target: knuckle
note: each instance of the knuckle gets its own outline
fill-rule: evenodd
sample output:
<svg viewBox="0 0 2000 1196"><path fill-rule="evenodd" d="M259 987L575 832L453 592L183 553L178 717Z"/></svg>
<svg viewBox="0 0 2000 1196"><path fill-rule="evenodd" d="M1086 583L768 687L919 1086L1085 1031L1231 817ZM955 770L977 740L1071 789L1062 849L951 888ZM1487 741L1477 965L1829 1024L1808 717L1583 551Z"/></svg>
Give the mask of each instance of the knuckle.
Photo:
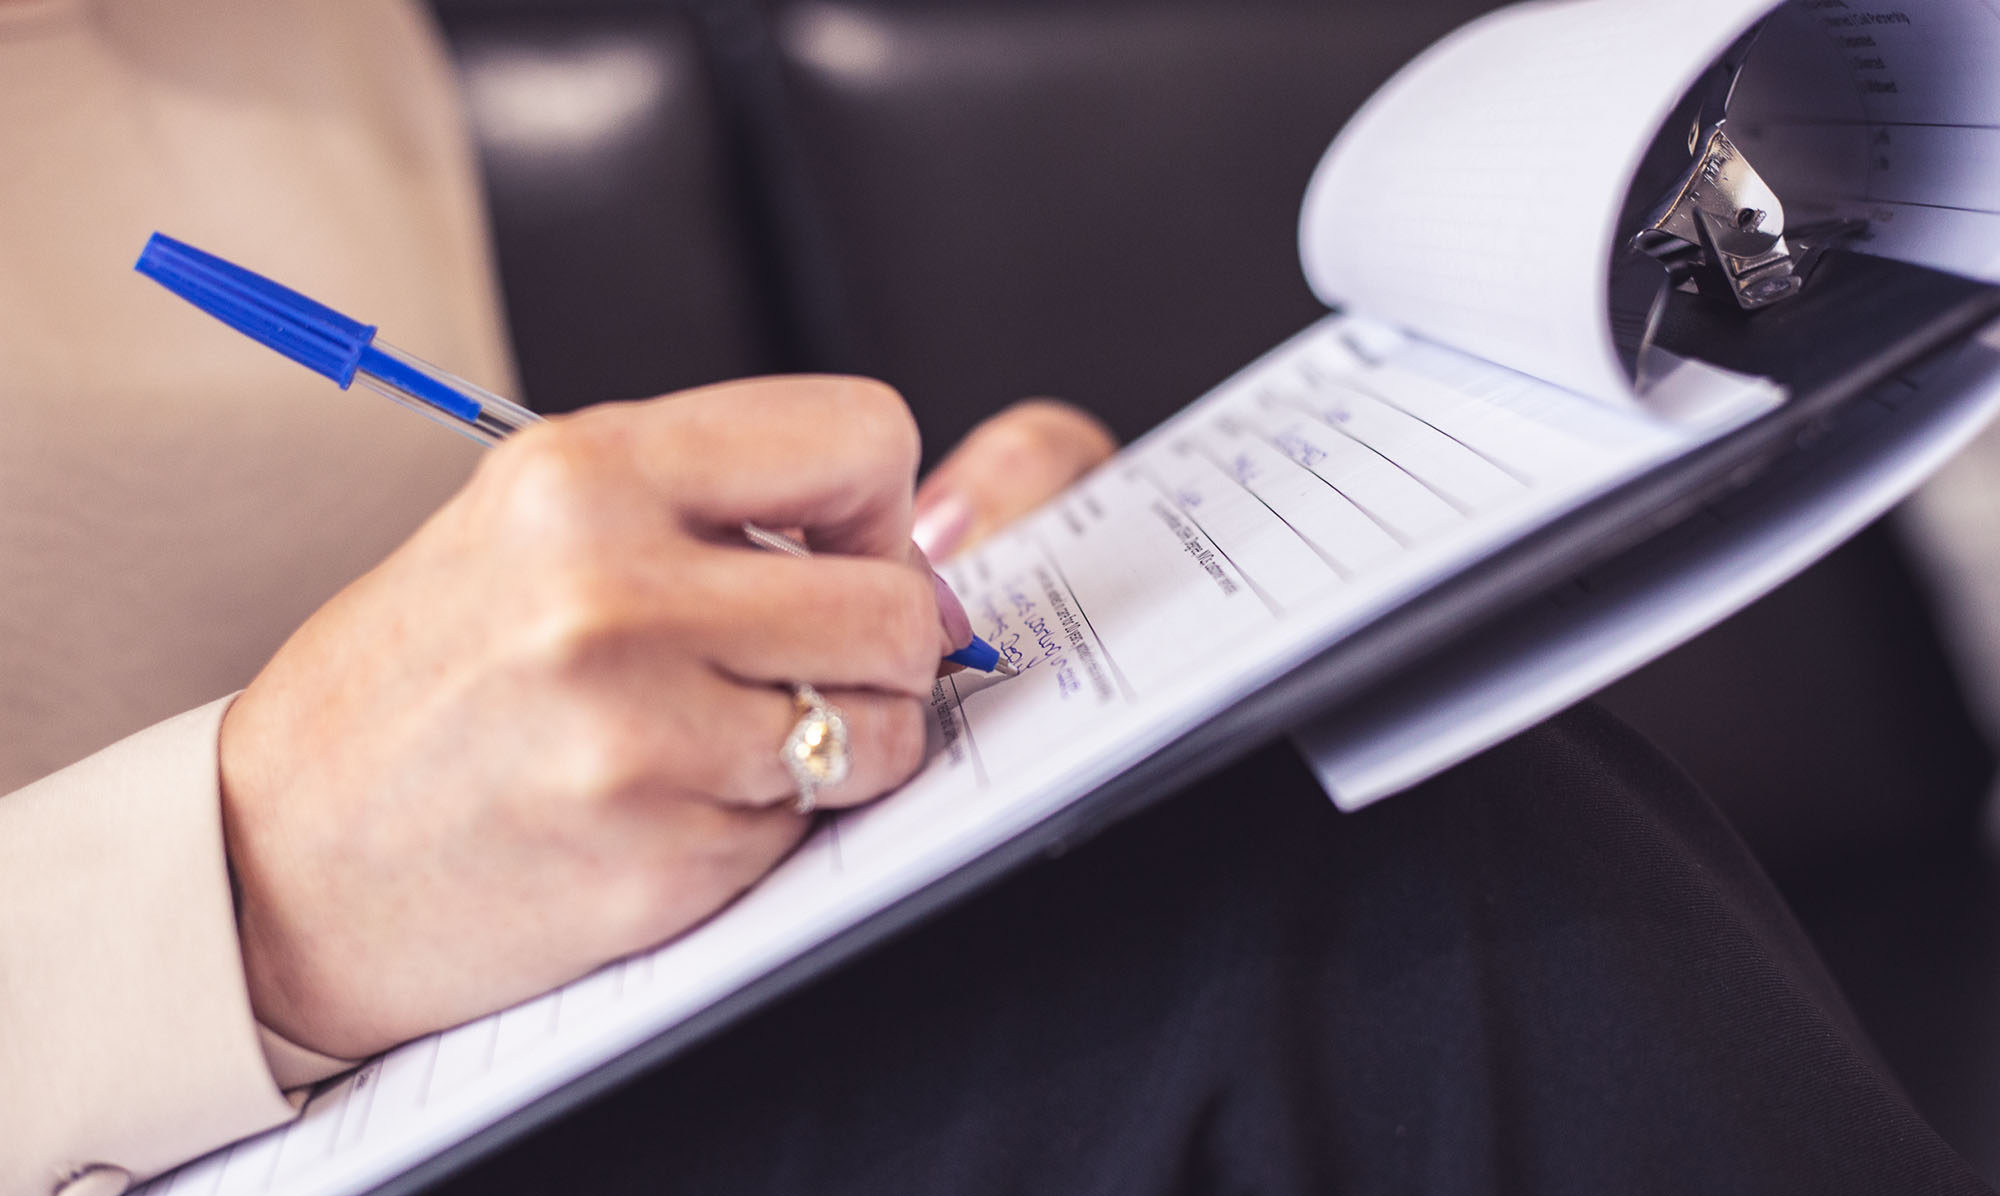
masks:
<svg viewBox="0 0 2000 1196"><path fill-rule="evenodd" d="M628 630L621 616L623 605L619 584L590 562L578 561L553 564L536 583L541 598L527 632L532 659L540 670L557 679L583 680L591 676L616 653Z"/></svg>
<svg viewBox="0 0 2000 1196"><path fill-rule="evenodd" d="M921 439L915 417L900 393L885 383L871 379L852 378L839 388L837 399L841 417L863 446L900 468L907 465L912 472L921 456Z"/></svg>
<svg viewBox="0 0 2000 1196"><path fill-rule="evenodd" d="M541 538L578 533L590 527L602 470L598 456L588 438L564 424L551 423L536 427L508 440L482 462L479 470L499 488L505 519Z"/></svg>
<svg viewBox="0 0 2000 1196"><path fill-rule="evenodd" d="M570 721L559 745L565 789L580 808L601 813L617 805L633 793L649 787L653 777L646 754L632 735L615 719L591 716Z"/></svg>

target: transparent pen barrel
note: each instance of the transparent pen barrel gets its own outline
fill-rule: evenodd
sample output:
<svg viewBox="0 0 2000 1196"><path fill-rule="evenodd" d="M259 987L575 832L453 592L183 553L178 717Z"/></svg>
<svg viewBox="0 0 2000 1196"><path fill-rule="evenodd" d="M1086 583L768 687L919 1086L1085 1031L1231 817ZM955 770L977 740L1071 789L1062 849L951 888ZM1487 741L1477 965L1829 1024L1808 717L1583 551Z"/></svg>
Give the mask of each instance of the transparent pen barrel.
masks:
<svg viewBox="0 0 2000 1196"><path fill-rule="evenodd" d="M526 408L376 339L365 351L354 380L400 404L490 447L524 427L541 421L541 417Z"/></svg>

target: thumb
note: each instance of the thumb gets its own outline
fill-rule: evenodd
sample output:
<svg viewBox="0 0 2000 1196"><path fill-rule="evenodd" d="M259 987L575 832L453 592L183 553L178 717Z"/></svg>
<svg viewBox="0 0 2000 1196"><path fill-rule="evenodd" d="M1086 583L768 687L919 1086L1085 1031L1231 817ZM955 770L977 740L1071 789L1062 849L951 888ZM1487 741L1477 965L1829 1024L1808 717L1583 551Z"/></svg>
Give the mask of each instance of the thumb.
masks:
<svg viewBox="0 0 2000 1196"><path fill-rule="evenodd" d="M916 490L913 538L932 559L944 560L1041 505L1116 452L1117 440L1099 420L1073 405L1050 399L1030 399L1014 404L976 426Z"/></svg>

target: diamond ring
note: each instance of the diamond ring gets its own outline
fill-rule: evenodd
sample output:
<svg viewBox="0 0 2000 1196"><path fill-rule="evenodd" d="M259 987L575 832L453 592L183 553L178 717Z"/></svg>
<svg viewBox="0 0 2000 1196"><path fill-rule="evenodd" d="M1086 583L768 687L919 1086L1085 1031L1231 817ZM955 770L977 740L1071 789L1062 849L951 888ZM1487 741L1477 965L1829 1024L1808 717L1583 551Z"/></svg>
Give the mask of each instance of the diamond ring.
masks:
<svg viewBox="0 0 2000 1196"><path fill-rule="evenodd" d="M800 715L780 750L780 756L797 787L796 812L809 815L816 807L819 786L837 784L849 774L851 766L848 728L842 713L809 684L799 683L793 686L794 704Z"/></svg>

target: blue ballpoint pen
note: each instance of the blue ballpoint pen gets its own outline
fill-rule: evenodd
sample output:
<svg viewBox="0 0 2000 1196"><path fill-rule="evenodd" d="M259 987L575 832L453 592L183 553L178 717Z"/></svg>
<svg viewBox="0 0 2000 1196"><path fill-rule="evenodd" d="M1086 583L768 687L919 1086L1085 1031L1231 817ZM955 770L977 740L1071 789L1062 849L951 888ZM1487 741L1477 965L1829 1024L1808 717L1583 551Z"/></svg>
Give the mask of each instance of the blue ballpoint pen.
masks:
<svg viewBox="0 0 2000 1196"><path fill-rule="evenodd" d="M356 382L488 446L542 419L532 411L394 348L376 338L376 330L242 267L156 232L149 238L135 269L237 330L348 388ZM969 645L943 658L974 670L1012 676L1018 671L991 645L976 635ZM742 526L747 539L759 547L805 557L807 549L788 536L746 523Z"/></svg>

